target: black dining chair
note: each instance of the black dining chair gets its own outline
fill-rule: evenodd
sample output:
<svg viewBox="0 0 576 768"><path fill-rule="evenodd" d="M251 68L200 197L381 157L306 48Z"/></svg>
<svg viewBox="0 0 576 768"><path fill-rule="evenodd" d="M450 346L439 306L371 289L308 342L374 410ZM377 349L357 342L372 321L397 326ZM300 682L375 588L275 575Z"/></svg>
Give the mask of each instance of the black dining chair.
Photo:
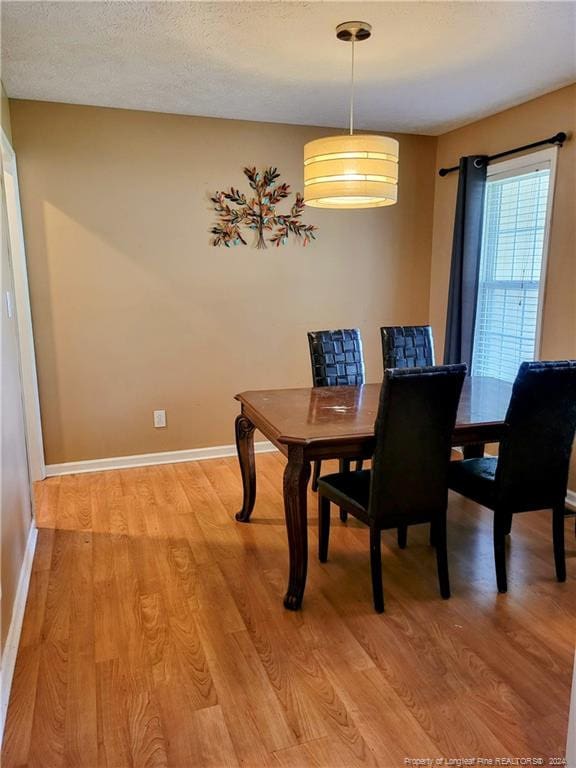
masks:
<svg viewBox="0 0 576 768"><path fill-rule="evenodd" d="M422 325L420 326L386 326L380 328L381 335L384 369L391 368L405 368L434 366L435 360L432 329L430 325Z"/></svg>
<svg viewBox="0 0 576 768"><path fill-rule="evenodd" d="M442 598L450 597L446 534L446 520L451 443L460 395L466 371L465 365L385 370L375 428L376 441L371 470L334 474L321 477L318 482L319 518L319 560L327 562L330 524L330 505L331 501L370 527L370 557L374 606L377 613L384 610L381 561L381 530L430 522L436 548L438 575Z"/></svg>
<svg viewBox="0 0 576 768"><path fill-rule="evenodd" d="M359 329L339 329L308 332L308 338L314 387L343 386L355 386L364 384L365 374L361 335ZM315 461L313 470L312 483L312 489L316 491L321 469L321 461ZM340 462L340 471L348 471L350 467L350 460L343 458ZM362 459L356 461L356 470L362 469ZM342 512L341 519L346 521L346 515Z"/></svg>
<svg viewBox="0 0 576 768"><path fill-rule="evenodd" d="M449 483L450 488L494 511L493 535L497 585L498 591L504 594L507 590L505 539L511 528L514 513L551 509L555 566L557 581L565 581L566 575L564 544L565 501L571 451L576 429L576 361L522 362L515 381L507 414L505 433L500 445L498 457L475 458L451 462Z"/></svg>
<svg viewBox="0 0 576 768"><path fill-rule="evenodd" d="M385 326L380 328L384 369L395 368L429 367L435 364L434 346L432 329L430 325L421 325L417 326ZM399 526L398 533L398 544L400 548L405 548L407 543L407 529Z"/></svg>

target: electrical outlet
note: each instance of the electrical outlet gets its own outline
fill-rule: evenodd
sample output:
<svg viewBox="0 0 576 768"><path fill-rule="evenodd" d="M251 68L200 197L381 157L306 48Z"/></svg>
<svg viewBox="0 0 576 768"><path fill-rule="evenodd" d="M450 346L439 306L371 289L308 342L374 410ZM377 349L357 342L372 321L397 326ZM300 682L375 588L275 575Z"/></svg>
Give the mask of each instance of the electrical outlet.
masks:
<svg viewBox="0 0 576 768"><path fill-rule="evenodd" d="M154 413L154 428L161 428L166 427L166 410L156 410L152 413Z"/></svg>

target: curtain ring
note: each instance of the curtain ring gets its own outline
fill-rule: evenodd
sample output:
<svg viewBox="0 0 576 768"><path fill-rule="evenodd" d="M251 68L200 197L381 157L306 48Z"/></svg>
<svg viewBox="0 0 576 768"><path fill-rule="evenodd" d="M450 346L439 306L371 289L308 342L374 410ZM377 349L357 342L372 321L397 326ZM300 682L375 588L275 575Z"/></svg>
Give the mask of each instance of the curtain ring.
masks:
<svg viewBox="0 0 576 768"><path fill-rule="evenodd" d="M484 163L484 160L479 158L477 158L473 161L474 167L479 168L483 167Z"/></svg>

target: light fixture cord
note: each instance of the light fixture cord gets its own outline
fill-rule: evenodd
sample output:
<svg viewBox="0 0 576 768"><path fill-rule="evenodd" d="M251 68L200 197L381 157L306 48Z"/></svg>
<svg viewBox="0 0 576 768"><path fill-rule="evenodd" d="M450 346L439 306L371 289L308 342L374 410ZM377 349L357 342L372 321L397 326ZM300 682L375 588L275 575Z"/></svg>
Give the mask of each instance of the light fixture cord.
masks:
<svg viewBox="0 0 576 768"><path fill-rule="evenodd" d="M350 127L349 131L350 135L353 135L354 119L354 75L355 53L355 47L354 49L355 39L353 35L351 43L352 43L351 71L351 77L350 100Z"/></svg>

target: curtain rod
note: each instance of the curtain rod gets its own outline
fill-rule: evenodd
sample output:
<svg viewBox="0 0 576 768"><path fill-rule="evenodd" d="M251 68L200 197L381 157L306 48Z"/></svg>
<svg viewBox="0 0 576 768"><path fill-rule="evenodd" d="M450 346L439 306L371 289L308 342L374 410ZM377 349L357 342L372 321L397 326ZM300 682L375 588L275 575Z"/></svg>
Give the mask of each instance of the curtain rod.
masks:
<svg viewBox="0 0 576 768"><path fill-rule="evenodd" d="M487 157L487 163L494 160L513 154L526 150L549 144L555 144L562 146L567 138L567 132L560 132L555 135L546 139L512 149L493 155ZM443 177L448 174L459 170L459 165L447 168L441 168L439 171L439 176Z"/></svg>

